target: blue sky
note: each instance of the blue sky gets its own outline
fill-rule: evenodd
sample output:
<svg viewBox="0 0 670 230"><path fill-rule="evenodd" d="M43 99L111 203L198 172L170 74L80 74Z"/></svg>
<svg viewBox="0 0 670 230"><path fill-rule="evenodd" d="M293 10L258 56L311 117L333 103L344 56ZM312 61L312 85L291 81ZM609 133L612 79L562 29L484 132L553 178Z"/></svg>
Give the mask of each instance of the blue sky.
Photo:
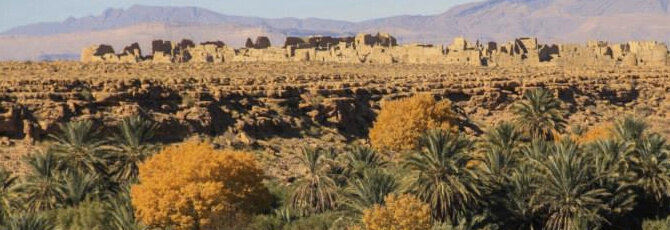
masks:
<svg viewBox="0 0 670 230"><path fill-rule="evenodd" d="M425 15L438 14L447 10L452 6L477 0L0 0L0 31L4 31L13 27L39 22L61 21L71 17L80 17L99 14L109 7L126 8L134 4L141 4L159 6L198 6L226 14L234 15L268 17L272 18L283 17L296 17L300 18L313 17L354 21L404 14L419 15Z"/></svg>

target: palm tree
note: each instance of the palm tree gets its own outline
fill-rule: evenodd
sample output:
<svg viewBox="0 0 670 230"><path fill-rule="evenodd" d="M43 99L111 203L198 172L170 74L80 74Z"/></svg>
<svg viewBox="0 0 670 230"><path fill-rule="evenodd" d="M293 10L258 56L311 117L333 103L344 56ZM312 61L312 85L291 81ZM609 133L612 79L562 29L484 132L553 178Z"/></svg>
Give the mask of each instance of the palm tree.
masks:
<svg viewBox="0 0 670 230"><path fill-rule="evenodd" d="M350 174L352 174L360 179L362 177L364 172L368 169L373 169L384 166L386 164L380 155L371 148L363 146L354 146L352 150L346 153L347 164L347 168Z"/></svg>
<svg viewBox="0 0 670 230"><path fill-rule="evenodd" d="M507 183L504 184L499 195L491 197L489 202L493 205L490 209L502 224L503 229L511 229L520 230L533 229L537 224L538 214L534 207L534 201L533 197L538 189L538 180L536 174L535 169L527 164L522 164L512 170L507 179Z"/></svg>
<svg viewBox="0 0 670 230"><path fill-rule="evenodd" d="M433 218L438 221L445 222L457 223L459 218L466 214L467 210L477 205L480 192L475 184L476 180L476 174L465 166L470 159L467 153L472 143L461 134L442 130L432 130L423 136L420 145L423 150L410 156L405 163L413 172L410 178L410 191L431 206Z"/></svg>
<svg viewBox="0 0 670 230"><path fill-rule="evenodd" d="M544 210L549 214L544 229L553 230L566 230L575 229L586 224L595 224L605 219L598 214L607 209L603 199L609 196L606 190L595 186L596 181L591 172L593 166L590 165L587 158L583 156L578 145L571 140L567 138L553 146L552 150L547 158L541 160L533 159L534 163L538 169L538 179L540 183L538 187L538 192L535 197L536 203L535 210Z"/></svg>
<svg viewBox="0 0 670 230"><path fill-rule="evenodd" d="M399 186L394 177L378 169L368 169L363 172L362 178L357 178L352 181L346 190L344 203L349 207L360 213L376 204L380 205L384 204L384 198L388 195L398 190Z"/></svg>
<svg viewBox="0 0 670 230"><path fill-rule="evenodd" d="M606 139L604 140L598 140L588 145L586 148L588 155L593 166L593 173L596 178L596 186L604 189L612 195L602 199L608 207L601 215L607 219L607 223L612 226L621 226L630 220L623 220L622 216L633 210L636 204L635 200L636 196L628 182L631 177L628 169L629 167L627 160L634 150L632 143L618 140Z"/></svg>
<svg viewBox="0 0 670 230"><path fill-rule="evenodd" d="M131 199L129 193L129 187L123 187L116 197L117 198L110 200L107 204L110 211L111 209L112 224L115 229L134 230L142 230L146 229L136 218L134 213L134 209L131 204Z"/></svg>
<svg viewBox="0 0 670 230"><path fill-rule="evenodd" d="M515 125L510 123L505 122L496 126L490 131L485 133L483 137L483 141L480 147L482 149L489 152L495 151L499 151L508 154L517 154L519 150L522 134L516 127Z"/></svg>
<svg viewBox="0 0 670 230"><path fill-rule="evenodd" d="M459 218L458 224L446 223L434 223L432 230L471 230L494 229L498 229L496 225L490 220L489 216L483 215L476 215L470 218Z"/></svg>
<svg viewBox="0 0 670 230"><path fill-rule="evenodd" d="M83 174L76 172L68 172L64 178L63 187L63 194L61 204L67 206L74 207L85 201L98 200L105 198L105 192L112 192L110 191L106 191L102 188L102 184L97 176L88 174Z"/></svg>
<svg viewBox="0 0 670 230"><path fill-rule="evenodd" d="M346 167L346 163L343 162L335 150L330 148L327 149L321 149L322 160L324 164L322 167L324 168L324 173L334 181L339 188L346 186L348 181L348 170Z"/></svg>
<svg viewBox="0 0 670 230"><path fill-rule="evenodd" d="M555 133L563 131L566 125L564 118L560 110L560 101L553 96L550 91L540 88L527 91L524 95L524 100L521 101L513 105L512 110L516 116L514 122L532 138L553 139Z"/></svg>
<svg viewBox="0 0 670 230"><path fill-rule="evenodd" d="M0 228L0 229L5 230L49 230L54 229L53 223L47 218L42 215L40 215L33 213L25 213L13 217L6 223Z"/></svg>
<svg viewBox="0 0 670 230"><path fill-rule="evenodd" d="M514 125L507 123L503 123L488 132L484 134L483 141L481 142L480 149L483 155L482 163L480 167L484 177L488 179L492 186L499 186L505 183L505 177L510 174L516 163L518 157L520 157L520 141L522 133L517 130Z"/></svg>
<svg viewBox="0 0 670 230"><path fill-rule="evenodd" d="M13 208L15 207L15 194L12 188L16 185L17 177L11 175L11 173L7 171L2 167L0 170L0 223L4 223L7 218L9 218Z"/></svg>
<svg viewBox="0 0 670 230"><path fill-rule="evenodd" d="M640 142L636 147L634 153L630 155L628 161L630 165L630 169L634 174L632 184L639 188L645 195L650 197L660 203L670 196L670 153L665 139L657 134L652 134Z"/></svg>
<svg viewBox="0 0 670 230"><path fill-rule="evenodd" d="M59 203L62 199L64 191L64 187L58 169L58 162L54 154L50 150L43 153L37 152L32 154L25 158L26 162L29 167L29 173L21 179L21 183L16 188L18 193L22 195L23 204L27 211L36 212L57 208L60 204Z"/></svg>
<svg viewBox="0 0 670 230"><path fill-rule="evenodd" d="M478 171L482 174L482 178L487 182L481 185L488 188L488 189L495 190L502 185L506 183L507 177L514 168L516 164L517 157L513 155L507 154L500 150L495 150L491 151L486 151L481 164L479 165L480 171Z"/></svg>
<svg viewBox="0 0 670 230"><path fill-rule="evenodd" d="M74 121L59 125L60 132L55 135L49 135L57 142L52 145L53 152L58 156L62 163L62 168L66 171L75 170L85 174L92 174L90 173L102 174L106 174L105 165L104 152L103 148L106 142L97 137L98 132L93 130L93 123L89 120L84 121Z"/></svg>
<svg viewBox="0 0 670 230"><path fill-rule="evenodd" d="M318 213L332 209L336 206L337 188L336 183L326 174L328 164L326 163L321 149L304 147L302 150L302 154L299 160L307 169L306 175L296 183L296 188L291 197L291 208L300 211L304 214L311 213Z"/></svg>
<svg viewBox="0 0 670 230"><path fill-rule="evenodd" d="M614 133L618 139L625 141L639 142L645 135L648 128L649 127L645 121L637 118L627 117L623 119L616 122L613 128Z"/></svg>
<svg viewBox="0 0 670 230"><path fill-rule="evenodd" d="M596 172L598 175L613 176L625 176L628 166L626 160L634 150L634 145L628 142L609 139L598 140L587 146L587 150L595 165Z"/></svg>
<svg viewBox="0 0 670 230"><path fill-rule="evenodd" d="M543 139L533 139L529 142L521 147L521 153L525 159L529 159L542 160L547 158L552 150L553 146L552 142L547 141Z"/></svg>
<svg viewBox="0 0 670 230"><path fill-rule="evenodd" d="M148 143L154 136L155 132L159 127L157 123L144 119L139 116L124 117L118 128L118 132L114 134L113 141L115 144L112 149L113 157L113 174L117 182L124 183L133 183L137 181L137 177L139 173L139 164L158 150L158 146Z"/></svg>

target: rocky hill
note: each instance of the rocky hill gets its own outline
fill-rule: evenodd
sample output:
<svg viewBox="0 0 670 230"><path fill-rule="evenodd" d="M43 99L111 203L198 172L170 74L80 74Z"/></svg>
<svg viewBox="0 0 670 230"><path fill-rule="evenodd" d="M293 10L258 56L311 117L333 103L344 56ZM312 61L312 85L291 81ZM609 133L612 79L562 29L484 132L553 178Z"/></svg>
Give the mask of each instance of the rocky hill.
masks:
<svg viewBox="0 0 670 230"><path fill-rule="evenodd" d="M300 36L316 34L338 36L349 36L360 32L375 33L382 30L396 35L400 43L419 42L437 44L446 44L454 37L462 35L470 39L505 41L522 36L537 37L544 41L555 43L577 42L582 43L592 39L620 42L631 40L653 40L670 42L670 17L668 0L489 0L454 7L439 15L423 16L401 16L357 22L350 22L320 19L297 19L293 18L271 19L223 15L209 10L191 7L163 7L135 6L128 9L111 9L98 16L68 19L62 22L33 24L12 29L0 34L0 60L15 59L41 59L76 56L80 47L98 43L120 46L138 41L146 49L152 39L178 40L185 37L197 41L220 40L237 47L242 46L245 37L268 36L275 39L273 43L281 43L286 36Z"/></svg>

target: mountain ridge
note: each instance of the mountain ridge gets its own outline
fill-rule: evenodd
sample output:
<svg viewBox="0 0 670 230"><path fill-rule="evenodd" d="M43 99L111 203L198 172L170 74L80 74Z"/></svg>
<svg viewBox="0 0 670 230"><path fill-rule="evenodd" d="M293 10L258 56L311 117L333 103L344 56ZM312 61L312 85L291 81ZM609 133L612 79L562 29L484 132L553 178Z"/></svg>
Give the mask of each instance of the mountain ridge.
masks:
<svg viewBox="0 0 670 230"><path fill-rule="evenodd" d="M314 18L266 18L228 15L197 7L162 7L142 5L134 5L126 9L110 8L99 15L68 19L60 22L40 23L12 28L0 34L0 50L11 49L15 46L28 46L29 54L0 53L0 60L31 59L40 55L71 56L79 52L82 47L92 44L105 43L115 44L123 42L127 44L136 41L146 45L152 39L175 39L188 38L196 41L221 40L233 46L242 46L246 36L270 35L274 45L280 45L286 36L322 35L327 36L349 36L359 33L388 32L397 37L399 42L407 43L414 42L436 44L449 44L453 37L460 36L473 40L506 42L517 37L537 37L543 43L581 43L591 40L606 40L614 42L633 40L656 40L670 43L670 22L670 0L490 0L459 5L435 15L402 15L355 22ZM143 31L133 26L160 24L165 28ZM27 44L20 40L28 38L35 43ZM72 37L73 42L67 42L67 37ZM144 50L151 48L143 45Z"/></svg>
<svg viewBox="0 0 670 230"><path fill-rule="evenodd" d="M308 29L319 28L310 24L323 23L318 25L320 28L324 24L331 25L331 27L340 27L352 24L351 22L314 18L309 18L301 19L289 17L271 19L258 17L238 16L222 14L207 9L196 7L163 7L143 5L134 5L126 9L109 8L101 14L97 16L89 16L77 18L70 18L64 21L58 22L45 22L16 27L0 33L0 35L19 35L40 36L74 32L114 29L135 24L150 23L155 23L159 22L163 23L179 25L209 25L233 23L243 25L265 25L282 29L289 28L304 29L305 26Z"/></svg>

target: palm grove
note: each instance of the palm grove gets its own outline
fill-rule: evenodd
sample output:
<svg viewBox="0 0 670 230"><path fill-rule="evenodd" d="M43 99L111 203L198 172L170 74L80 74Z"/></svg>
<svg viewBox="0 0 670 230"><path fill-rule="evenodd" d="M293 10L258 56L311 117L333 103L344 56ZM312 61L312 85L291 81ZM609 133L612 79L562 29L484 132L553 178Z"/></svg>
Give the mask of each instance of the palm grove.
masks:
<svg viewBox="0 0 670 230"><path fill-rule="evenodd" d="M385 229L545 229L554 230L583 229L670 229L670 159L665 137L651 131L643 119L625 118L587 130L575 125L568 127L558 99L547 89L528 90L522 99L510 107L515 117L487 129L481 136L470 137L460 131L464 125L448 100L435 100L433 96L423 94L382 104L382 109L370 132L370 146L353 146L339 151L306 145L296 157L300 171L288 184L264 174L262 164L248 151L212 148L207 142L190 142L163 147L151 140L158 125L140 117L125 117L112 135L102 135L88 120L64 123L44 151L38 151L24 158L29 171L18 176L4 171L0 176L2 182L0 216L4 229L366 229L370 230Z"/></svg>

